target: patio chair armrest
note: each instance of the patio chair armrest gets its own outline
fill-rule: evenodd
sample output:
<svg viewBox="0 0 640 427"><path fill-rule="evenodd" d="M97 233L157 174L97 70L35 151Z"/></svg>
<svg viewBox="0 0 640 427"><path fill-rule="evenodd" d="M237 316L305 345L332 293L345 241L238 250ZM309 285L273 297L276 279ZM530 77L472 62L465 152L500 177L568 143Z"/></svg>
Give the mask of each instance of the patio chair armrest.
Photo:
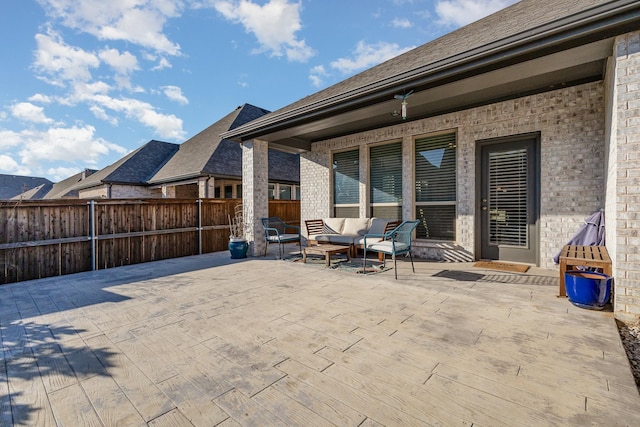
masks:
<svg viewBox="0 0 640 427"><path fill-rule="evenodd" d="M285 234L288 228L295 229L298 235L300 235L300 226L292 225L284 223L283 222L284 228Z"/></svg>
<svg viewBox="0 0 640 427"><path fill-rule="evenodd" d="M273 235L268 232L270 231L274 231L276 236L279 236L280 234L277 228L269 227L263 227L265 232L265 234L266 236Z"/></svg>

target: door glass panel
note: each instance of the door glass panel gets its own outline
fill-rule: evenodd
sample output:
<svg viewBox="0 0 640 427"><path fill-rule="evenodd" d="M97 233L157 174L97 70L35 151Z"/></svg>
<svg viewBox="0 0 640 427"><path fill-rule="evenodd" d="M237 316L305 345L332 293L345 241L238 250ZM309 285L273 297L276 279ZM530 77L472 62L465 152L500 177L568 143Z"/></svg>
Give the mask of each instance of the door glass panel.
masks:
<svg viewBox="0 0 640 427"><path fill-rule="evenodd" d="M528 187L527 182L527 150L525 148L506 151L489 153L489 199L488 203L489 213L489 244L494 245L522 247L527 247L529 243L527 220Z"/></svg>

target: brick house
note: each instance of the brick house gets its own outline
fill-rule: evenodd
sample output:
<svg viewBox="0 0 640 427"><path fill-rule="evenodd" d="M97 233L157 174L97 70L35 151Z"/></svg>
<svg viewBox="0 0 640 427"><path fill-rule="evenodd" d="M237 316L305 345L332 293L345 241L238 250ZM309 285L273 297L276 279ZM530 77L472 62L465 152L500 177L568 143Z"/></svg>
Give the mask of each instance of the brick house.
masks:
<svg viewBox="0 0 640 427"><path fill-rule="evenodd" d="M640 2L635 0L525 0L222 135L243 145L245 217L253 223L249 236L254 254L263 251L259 219L267 213L266 152L269 147L300 153L301 220L334 216L349 216L421 219L415 238L416 252L422 257L446 260L491 259L522 262L555 269L552 258L582 225L585 218L600 209L605 209L607 247L614 263L616 317L633 319L640 315Z"/></svg>
<svg viewBox="0 0 640 427"><path fill-rule="evenodd" d="M79 199L89 199L104 198L108 199L125 198L161 198L161 190L148 187L147 181L178 151L180 145L156 140L152 140L110 165L96 172L74 185L70 190L77 191Z"/></svg>
<svg viewBox="0 0 640 427"><path fill-rule="evenodd" d="M220 138L221 133L228 131L259 117L265 115L268 111L248 104L244 104L207 128L181 144L176 144L153 140L142 146L110 165L81 180L70 188L80 198L223 198L242 197L242 159L241 148L235 143ZM268 158L269 166L269 194L271 199L297 199L299 195L299 162L298 155L270 149Z"/></svg>
<svg viewBox="0 0 640 427"><path fill-rule="evenodd" d="M151 189L161 191L162 197L176 198L242 198L242 156L241 149L236 143L220 138L221 134L267 114L270 111L248 104L244 104L180 145L179 150L147 181ZM299 162L298 155L269 149L269 198L290 200L299 198Z"/></svg>

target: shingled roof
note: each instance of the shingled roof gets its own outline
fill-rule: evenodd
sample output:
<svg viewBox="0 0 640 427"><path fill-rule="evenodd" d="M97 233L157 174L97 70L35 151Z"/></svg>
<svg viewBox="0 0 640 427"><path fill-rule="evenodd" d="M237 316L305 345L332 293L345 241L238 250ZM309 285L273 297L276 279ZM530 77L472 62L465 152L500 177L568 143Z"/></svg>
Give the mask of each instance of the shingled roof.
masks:
<svg viewBox="0 0 640 427"><path fill-rule="evenodd" d="M493 70L574 46L599 40L637 28L638 0L607 1L603 0L523 0L498 12L443 36L275 111L237 129L224 133L223 137L236 141L264 137L271 143L292 137L288 134L277 134L285 129L314 122L310 128L332 125L331 117L389 99L404 89L422 91ZM307 138L313 141L314 136L327 138L329 134L316 135L309 130ZM337 131L352 131L359 127L355 124L352 129L341 129ZM295 138L305 138L302 132L297 132Z"/></svg>
<svg viewBox="0 0 640 427"><path fill-rule="evenodd" d="M66 197L77 197L78 193L76 188L77 184L91 176L94 173L98 170L90 169L85 169L85 170L52 185L52 188L41 198L48 199L58 199Z"/></svg>
<svg viewBox="0 0 640 427"><path fill-rule="evenodd" d="M26 191L38 191L43 188L49 186L48 188L54 184L46 178L38 177L22 176L16 175L0 174L0 200L8 200Z"/></svg>
<svg viewBox="0 0 640 427"><path fill-rule="evenodd" d="M137 149L111 165L104 168L93 174L72 187L72 190L78 190L92 187L107 183L115 184L146 185L149 179L178 151L179 145L155 140L151 141Z"/></svg>
<svg viewBox="0 0 640 427"><path fill-rule="evenodd" d="M149 184L167 183L204 176L213 176L223 178L242 178L242 152L239 144L220 138L221 133L234 129L266 114L270 111L248 104L244 104L207 128L181 144L177 153L149 180ZM269 179L276 181L299 182L299 157L296 155L269 150Z"/></svg>

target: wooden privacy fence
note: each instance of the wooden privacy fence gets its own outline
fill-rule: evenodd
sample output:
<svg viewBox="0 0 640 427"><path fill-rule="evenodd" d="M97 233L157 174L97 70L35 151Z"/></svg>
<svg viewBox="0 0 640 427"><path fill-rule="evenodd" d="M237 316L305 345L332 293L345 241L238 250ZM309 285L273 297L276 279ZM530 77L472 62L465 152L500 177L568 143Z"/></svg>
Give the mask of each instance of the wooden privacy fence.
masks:
<svg viewBox="0 0 640 427"><path fill-rule="evenodd" d="M209 199L154 199L128 200L78 200L0 202L0 284L8 283L152 261L226 250L229 236L228 216L242 199L213 200ZM269 216L278 216L287 222L300 224L300 201L270 200L269 205Z"/></svg>

